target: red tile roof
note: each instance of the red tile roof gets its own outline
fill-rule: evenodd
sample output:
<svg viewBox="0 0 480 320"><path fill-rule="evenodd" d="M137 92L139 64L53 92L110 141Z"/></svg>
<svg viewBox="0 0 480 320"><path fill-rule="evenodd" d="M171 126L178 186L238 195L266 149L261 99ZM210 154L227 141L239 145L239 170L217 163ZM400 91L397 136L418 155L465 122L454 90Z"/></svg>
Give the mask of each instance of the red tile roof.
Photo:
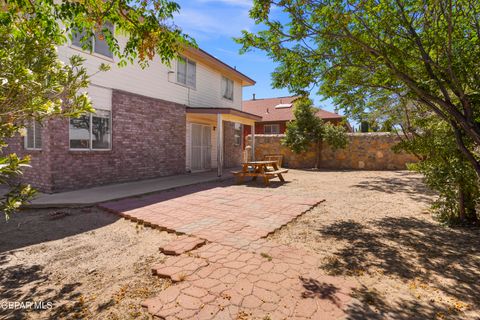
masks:
<svg viewBox="0 0 480 320"><path fill-rule="evenodd" d="M246 112L258 115L262 117L262 122L275 121L289 121L294 119L293 111L293 102L300 97L296 96L291 96L289 97L281 97L261 99L249 100L243 101L243 111ZM320 109L317 113L318 116L323 119L335 119L342 120L344 116L334 113ZM288 107L275 107L283 104L292 104L292 106Z"/></svg>

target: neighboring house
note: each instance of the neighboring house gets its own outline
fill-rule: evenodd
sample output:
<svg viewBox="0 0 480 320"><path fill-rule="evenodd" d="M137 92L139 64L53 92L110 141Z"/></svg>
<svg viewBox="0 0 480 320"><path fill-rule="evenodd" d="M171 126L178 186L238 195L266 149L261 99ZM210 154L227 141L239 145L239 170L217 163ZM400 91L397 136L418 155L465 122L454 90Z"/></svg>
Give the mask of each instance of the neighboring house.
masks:
<svg viewBox="0 0 480 320"><path fill-rule="evenodd" d="M288 122L294 119L293 108L294 101L299 97L297 96L281 97L260 99L256 99L254 94L253 99L243 101L243 111L261 116L262 120L255 122L255 134L281 134L285 133L287 122ZM335 113L319 109L317 116L327 122L337 125L343 125L350 133L352 129L347 121L344 121L345 117ZM244 137L252 132L249 126L244 128Z"/></svg>
<svg viewBox="0 0 480 320"><path fill-rule="evenodd" d="M76 119L55 118L40 124L34 123L29 126L25 139L13 139L5 152L15 152L20 155L31 155L31 168L27 168L22 179L44 192L54 192L112 183L151 178L217 168L220 175L222 167L231 167L239 165L242 159L242 125L252 125L262 117L242 111L242 87L254 85L255 81L200 49L188 48L183 51L180 58L169 66L163 64L156 57L145 70L136 64L120 68L102 37L94 37L93 42L93 53L82 51L77 38L68 46L58 48L60 58L65 62L75 53L87 59L84 64L89 74L93 74L88 92L96 112ZM101 62L111 65L111 71L96 73ZM122 45L126 39L118 39Z"/></svg>

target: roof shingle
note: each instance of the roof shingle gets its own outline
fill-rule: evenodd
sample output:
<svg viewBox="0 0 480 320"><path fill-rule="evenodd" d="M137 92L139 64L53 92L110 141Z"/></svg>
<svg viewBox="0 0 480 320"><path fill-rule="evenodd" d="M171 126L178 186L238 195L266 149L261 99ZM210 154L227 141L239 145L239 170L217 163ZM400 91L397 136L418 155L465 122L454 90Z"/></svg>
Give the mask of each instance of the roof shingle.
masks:
<svg viewBox="0 0 480 320"><path fill-rule="evenodd" d="M290 96L288 97L282 97L248 100L243 101L243 111L246 112L258 115L262 117L262 122L277 121L289 121L294 119L293 110L293 105L290 107L284 107L276 108L274 107L283 104L292 104L300 96ZM335 119L342 120L343 116L335 113L319 109L316 115L323 119Z"/></svg>

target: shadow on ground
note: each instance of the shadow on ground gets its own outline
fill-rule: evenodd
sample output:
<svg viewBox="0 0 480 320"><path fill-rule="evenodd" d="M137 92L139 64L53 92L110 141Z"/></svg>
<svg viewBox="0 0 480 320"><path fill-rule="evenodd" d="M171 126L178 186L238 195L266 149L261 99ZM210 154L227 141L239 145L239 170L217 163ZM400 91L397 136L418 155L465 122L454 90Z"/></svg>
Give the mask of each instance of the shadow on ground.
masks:
<svg viewBox="0 0 480 320"><path fill-rule="evenodd" d="M0 222L0 253L21 248L27 246L49 241L57 240L103 227L118 220L121 217L111 214L99 214L96 208L71 209L65 208L63 209L33 209L23 210L12 215L9 220Z"/></svg>
<svg viewBox="0 0 480 320"><path fill-rule="evenodd" d="M279 181L270 181L268 187L264 184L263 180L259 179L258 179L254 181L247 181L243 183L246 187L253 188L262 188L275 189L283 187L287 187L289 183L292 183L289 181L283 181L285 182Z"/></svg>
<svg viewBox="0 0 480 320"><path fill-rule="evenodd" d="M0 222L0 253L48 241L56 240L97 229L103 227L116 221L122 217L114 214L98 214L98 209L94 208L73 209L63 208L56 209L26 209L12 215L9 221L5 222ZM223 188L232 186L233 180L229 179L221 182L211 182L186 186L145 195L123 199L116 201L110 201L107 203L113 203L127 201L131 207L130 209L137 209L142 207L199 192L216 188Z"/></svg>
<svg viewBox="0 0 480 320"><path fill-rule="evenodd" d="M302 294L302 298L315 298L323 300L329 300L340 308L340 303L337 299L336 294L340 289L330 283L320 282L317 280L312 278L308 278L300 277L300 280L305 290Z"/></svg>
<svg viewBox="0 0 480 320"><path fill-rule="evenodd" d="M434 193L423 184L423 178L420 176L416 176L409 172L396 172L396 177L373 177L354 185L355 188L359 188L374 191L390 194L401 193L407 194L413 200L429 202Z"/></svg>
<svg viewBox="0 0 480 320"><path fill-rule="evenodd" d="M18 264L5 267L7 259L6 255L0 255L0 287L1 297L3 301L14 302L24 302L44 303L44 307L47 308L47 303L53 303L54 312L50 312L48 316L40 316L41 313L48 309L23 309L19 308L5 309L0 309L0 318L5 317L4 319L29 319L33 313L37 317L52 319L62 319L71 314L82 307L79 302L73 304L54 305L60 301L71 301L76 300L81 295L76 289L82 284L78 282L63 284L60 290L55 290L41 285L45 282L50 281L49 276L41 265L28 265Z"/></svg>
<svg viewBox="0 0 480 320"><path fill-rule="evenodd" d="M99 211L93 208L85 208L81 209L54 209L24 210L13 214L9 220L0 223L0 270L0 298L5 301L14 302L54 302L53 310L48 311L48 316L41 316L43 310L26 309L14 309L0 310L0 318L5 315L5 319L27 319L31 316L52 319L61 319L81 308L77 300L80 295L77 289L82 284L78 282L68 283L62 283L61 287L54 289L44 285L45 282L52 282L50 275L41 264L8 263L15 260L16 254L28 246L64 238L98 229L113 223L119 219L117 216ZM70 303L57 305L62 301L69 301Z"/></svg>
<svg viewBox="0 0 480 320"><path fill-rule="evenodd" d="M435 306L431 304L427 305L415 301L402 299L394 305L389 304L384 301L384 297L375 291L369 290L363 286L352 294L358 300L348 308L346 320L366 320L364 319L375 320L389 319L396 320L414 320L437 319L454 319L449 316L454 316L451 309L443 307Z"/></svg>
<svg viewBox="0 0 480 320"><path fill-rule="evenodd" d="M145 206L148 206L181 197L200 192L217 188L223 188L230 187L235 184L232 178L219 182L210 182L185 186L183 186L176 188L142 195L104 202L103 205L121 204L122 209L129 210L138 209Z"/></svg>
<svg viewBox="0 0 480 320"><path fill-rule="evenodd" d="M418 281L443 292L459 301L475 306L480 306L480 261L479 257L480 247L480 229L450 229L429 221L408 217L386 217L371 221L368 226L352 220L335 222L318 230L321 237L342 241L347 243L331 257L325 260L322 268L332 275L358 275L364 273L375 272L400 278L403 282ZM386 313L390 319L436 319L440 313L454 315L454 310L444 310L439 306L421 304L417 301L402 300L394 305L388 305L378 293L362 288L354 294L358 300L348 311L349 319L382 319ZM372 306L379 311L374 313Z"/></svg>

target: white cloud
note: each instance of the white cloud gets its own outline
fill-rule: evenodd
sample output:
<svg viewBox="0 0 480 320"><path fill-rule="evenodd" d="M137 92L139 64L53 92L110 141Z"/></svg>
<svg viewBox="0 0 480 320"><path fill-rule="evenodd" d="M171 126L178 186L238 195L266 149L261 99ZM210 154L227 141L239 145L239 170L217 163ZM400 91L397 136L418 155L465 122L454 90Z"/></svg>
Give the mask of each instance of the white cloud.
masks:
<svg viewBox="0 0 480 320"><path fill-rule="evenodd" d="M222 36L232 37L241 35L241 30L249 30L254 22L248 17L248 8L234 8L227 6L218 7L204 5L206 6L183 6L179 14L174 17L175 24L179 26L185 32L195 38L202 39L216 38ZM239 0L221 0L224 1L241 1ZM200 0L203 1L212 1L210 0Z"/></svg>
<svg viewBox="0 0 480 320"><path fill-rule="evenodd" d="M201 3L219 3L229 5L246 7L251 8L253 4L253 1L251 0L195 0L196 2Z"/></svg>
<svg viewBox="0 0 480 320"><path fill-rule="evenodd" d="M246 53L245 53L241 56L243 60L247 60L252 62L265 63L271 62L271 60L264 55L257 52L248 52ZM237 58L240 56L238 51L230 50L224 48L216 47L214 50L222 53L233 58Z"/></svg>

